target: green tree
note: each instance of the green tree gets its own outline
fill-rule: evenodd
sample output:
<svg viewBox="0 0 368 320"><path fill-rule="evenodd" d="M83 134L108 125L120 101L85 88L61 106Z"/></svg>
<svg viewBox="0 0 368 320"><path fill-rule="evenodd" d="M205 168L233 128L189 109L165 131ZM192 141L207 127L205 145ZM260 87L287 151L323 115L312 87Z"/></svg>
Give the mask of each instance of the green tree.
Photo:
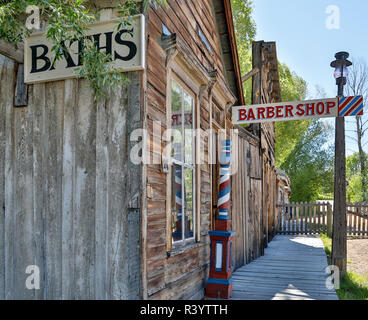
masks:
<svg viewBox="0 0 368 320"><path fill-rule="evenodd" d="M291 200L296 202L307 201L314 201L320 198L331 198L333 193L333 150L328 144L332 131L332 127L322 121L314 120L300 120L296 121L277 122L275 125L276 139L276 165L286 171L290 178L292 191L291 196ZM289 69L287 65L283 63L279 63L279 70L282 99L283 102L292 101L302 101L306 99L307 93L307 84L305 80ZM319 92L323 92L323 88L316 88Z"/></svg>
<svg viewBox="0 0 368 320"><path fill-rule="evenodd" d="M231 0L234 22L234 26L237 38L237 42L239 46L249 49L256 34L256 25L254 20L252 17L253 10L252 5L252 0Z"/></svg>
<svg viewBox="0 0 368 320"><path fill-rule="evenodd" d="M307 84L305 80L294 72L291 71L288 66L284 63L279 63L279 74L281 91L282 101L286 102L289 101L297 101L304 100L307 95Z"/></svg>
<svg viewBox="0 0 368 320"><path fill-rule="evenodd" d="M253 9L253 5L251 0L231 0L234 21L234 25L237 43L239 59L241 74L243 75L249 72L252 68L252 50L251 52L252 42L254 41L256 33L256 23L252 17ZM244 93L246 104L250 104L251 100L252 84L250 79L243 84Z"/></svg>
<svg viewBox="0 0 368 320"><path fill-rule="evenodd" d="M346 160L346 178L348 182L346 193L347 201L355 203L356 202L364 202L364 190L362 186L362 179L363 179L361 171L361 158L360 153L357 152L350 156ZM365 167L368 167L368 154L365 153L366 164Z"/></svg>
<svg viewBox="0 0 368 320"><path fill-rule="evenodd" d="M311 124L311 120L298 120L296 121L287 121L279 122L275 123L276 149L276 166L281 167L284 162L294 150L297 143L301 140Z"/></svg>
<svg viewBox="0 0 368 320"><path fill-rule="evenodd" d="M368 101L368 64L364 59L360 58L356 59L354 57L352 67L350 68L349 75L347 81L347 95L350 96L362 95L364 100L363 101L364 106L366 106ZM360 165L360 170L361 176L360 181L362 185L362 197L363 201L368 201L368 168L366 165L366 161L367 159L365 151L364 153L364 148L367 143L363 141L368 131L368 117L365 115L362 116L356 116L353 122L355 122L355 137L348 137L356 142L359 151ZM347 120L347 122L352 122L352 120Z"/></svg>
<svg viewBox="0 0 368 320"><path fill-rule="evenodd" d="M333 152L332 147L325 145L329 140L332 129L328 124L319 120L312 120L309 126L296 143L294 149L289 154L281 165L281 168L290 176L292 192L291 195L291 200L295 202L307 201L308 202L317 200L322 195L333 193Z"/></svg>
<svg viewBox="0 0 368 320"><path fill-rule="evenodd" d="M362 178L361 174L355 174L354 176L350 177L346 191L346 196L347 202L355 203L358 202L362 202L363 198L362 182Z"/></svg>
<svg viewBox="0 0 368 320"><path fill-rule="evenodd" d="M322 122L307 120L296 121L276 122L275 126L276 142L276 165L284 170L289 174L292 184L292 200L297 201L309 201L316 200L320 194L331 194L333 186L333 161L331 149L322 147L327 142L331 129ZM232 0L233 15L239 55L241 73L244 75L252 70L252 57L251 46L256 34L256 25L252 17L253 9L251 0ZM279 63L279 75L282 98L283 102L305 100L307 95L307 84L305 80L294 72L293 73L285 63ZM248 80L243 84L246 104L251 104L252 81Z"/></svg>
<svg viewBox="0 0 368 320"><path fill-rule="evenodd" d="M311 124L311 120L300 120L296 121L275 122L276 148L276 166L280 167L285 160L291 153L294 149L296 144L303 136ZM305 100L307 93L307 82L294 72L291 72L287 65L283 63L279 63L279 73L281 92L282 100L283 102L292 101L300 101Z"/></svg>

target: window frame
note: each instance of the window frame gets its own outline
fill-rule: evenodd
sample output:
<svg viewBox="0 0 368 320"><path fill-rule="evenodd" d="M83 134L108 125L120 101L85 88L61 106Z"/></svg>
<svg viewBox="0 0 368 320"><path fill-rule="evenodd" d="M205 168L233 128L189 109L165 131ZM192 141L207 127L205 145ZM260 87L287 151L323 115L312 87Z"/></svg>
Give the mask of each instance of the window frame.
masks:
<svg viewBox="0 0 368 320"><path fill-rule="evenodd" d="M182 217L182 240L174 241L172 234L173 230L172 211L172 199L173 189L171 195L171 199L169 199L170 207L170 239L172 249L173 249L197 242L197 221L198 217L197 208L197 199L196 193L197 185L196 176L197 172L196 161L196 140L195 131L197 127L196 111L197 97L195 93L185 83L178 75L172 72L170 79L170 99L169 103L170 109L170 121L172 121L172 95L173 81L180 87L182 92L181 105L181 114L182 120L181 127L182 133L181 142L182 146L181 155L181 160L177 160L172 156L170 150L170 162L171 166L170 175L171 184L174 173L172 169L175 164L181 166L182 176L182 206L183 210ZM192 195L193 199L192 207L193 227L193 236L189 238L185 239L185 222L186 210L184 202L185 187L184 173L186 167L192 171L193 183ZM192 128L193 132L192 137L192 164L185 163L185 119L184 114L185 110L184 105L184 92L192 98ZM170 123L170 128L173 129L171 122Z"/></svg>

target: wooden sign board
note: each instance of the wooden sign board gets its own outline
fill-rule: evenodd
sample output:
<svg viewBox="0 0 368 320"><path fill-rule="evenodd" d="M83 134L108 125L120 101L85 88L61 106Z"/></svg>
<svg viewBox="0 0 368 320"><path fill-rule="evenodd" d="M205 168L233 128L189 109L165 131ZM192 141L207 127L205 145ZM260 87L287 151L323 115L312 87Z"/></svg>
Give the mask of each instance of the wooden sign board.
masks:
<svg viewBox="0 0 368 320"><path fill-rule="evenodd" d="M363 115L363 96L356 96L354 97L348 97L325 99L311 100L299 102L287 102L267 104L260 105L240 106L232 108L232 118L233 124L242 124L268 122L309 119L316 118L344 117L347 116Z"/></svg>
<svg viewBox="0 0 368 320"><path fill-rule="evenodd" d="M111 54L115 66L123 72L141 70L145 68L145 20L143 15L139 15L132 18L131 25L124 29L117 30L118 24L116 20L112 20L98 23L89 26L87 33L95 42L99 49L106 51ZM83 40L73 41L65 41L65 45L69 50L70 55L65 55L52 66L54 54L51 50L53 46L52 42L46 38L45 33L38 33L26 38L24 47L25 55L25 83L35 83L53 81L76 77L75 71L82 63L80 57Z"/></svg>

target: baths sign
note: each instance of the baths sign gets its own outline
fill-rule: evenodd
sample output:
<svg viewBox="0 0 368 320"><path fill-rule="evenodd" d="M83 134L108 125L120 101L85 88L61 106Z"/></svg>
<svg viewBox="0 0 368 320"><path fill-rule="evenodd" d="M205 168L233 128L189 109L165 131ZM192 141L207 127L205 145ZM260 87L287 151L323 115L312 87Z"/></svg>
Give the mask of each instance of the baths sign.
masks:
<svg viewBox="0 0 368 320"><path fill-rule="evenodd" d="M123 72L141 70L145 68L144 25L144 18L142 14L133 18L130 25L117 30L118 23L113 20L94 24L90 26L87 32L87 36L94 41L98 49L111 54L115 66ZM53 64L54 56L52 49L53 45L51 41L47 39L45 34L40 33L31 35L31 36L25 39L25 83L34 83L58 80L76 77L75 70L82 64L81 57L81 52L83 49L83 39L68 41L63 43L68 50L68 54L64 54L60 60Z"/></svg>
<svg viewBox="0 0 368 320"><path fill-rule="evenodd" d="M282 121L293 120L297 120L318 118L341 117L363 115L363 96L354 96L352 97L339 97L328 99L322 99L297 102L288 102L274 103L259 105L241 106L232 108L232 120L234 124L241 124Z"/></svg>

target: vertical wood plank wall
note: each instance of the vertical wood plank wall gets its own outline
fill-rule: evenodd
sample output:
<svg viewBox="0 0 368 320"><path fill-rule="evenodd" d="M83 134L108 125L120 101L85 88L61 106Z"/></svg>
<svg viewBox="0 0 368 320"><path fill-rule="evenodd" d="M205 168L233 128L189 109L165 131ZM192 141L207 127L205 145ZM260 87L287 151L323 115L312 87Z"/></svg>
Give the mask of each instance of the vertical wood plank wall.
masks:
<svg viewBox="0 0 368 320"><path fill-rule="evenodd" d="M247 134L246 130L239 128L238 149L236 154L233 153L233 161L237 161L238 165L238 172L232 176L232 228L236 233L234 240L233 267L236 269L244 265L261 256L264 245L262 202L262 186L261 182L262 168L262 164L259 152L259 140Z"/></svg>
<svg viewBox="0 0 368 320"><path fill-rule="evenodd" d="M117 90L105 104L97 104L93 102L87 82L83 80L69 80L28 86L29 104L25 108L13 108L14 62L0 55L0 299L136 299L141 297L140 212L141 167L133 165L128 159L132 145L129 136L134 129L142 127L140 107L142 98L140 73L129 73L130 83L126 88ZM29 290L25 288L26 268L30 265L36 265L40 268L41 286L40 290Z"/></svg>
<svg viewBox="0 0 368 320"><path fill-rule="evenodd" d="M275 163L275 128L273 123L265 123L258 125L254 125L247 128L252 131L253 135L239 127L239 151L237 157L239 172L232 177L232 193L233 229L236 233L235 238L235 247L233 259L233 264L235 269L263 255L266 247L276 233L278 223L276 205L277 197ZM253 68L257 68L261 71L252 78L252 104L260 103L275 102L280 101L280 90L278 80L276 49L275 43L259 41L253 43ZM245 167L248 172L244 175Z"/></svg>
<svg viewBox="0 0 368 320"><path fill-rule="evenodd" d="M198 167L200 171L200 228L200 243L175 255L167 256L166 206L171 204L166 202L166 174L161 172L160 165L147 165L147 188L148 192L147 203L147 247L146 254L147 274L147 299L198 299L203 297L205 282L207 278L210 253L209 239L211 195L211 171L207 161ZM147 80L147 124L150 135L153 130L153 121L160 121L162 133L168 128L166 113L166 54L160 46L163 23L171 33L175 33L183 40L202 66L208 70L216 69L221 82L226 82L223 67L220 46L216 32L215 19L211 0L197 1L170 0L167 4L149 12L148 21ZM210 99L205 92L199 104L200 127L203 131L211 128ZM213 51L209 52L198 33L199 25ZM208 156L208 137L204 137L204 154ZM217 8L217 14L224 14L223 8ZM151 153L152 158L158 156ZM224 109L226 105L220 105ZM162 144L161 149L166 145ZM151 140L150 145L154 144Z"/></svg>

